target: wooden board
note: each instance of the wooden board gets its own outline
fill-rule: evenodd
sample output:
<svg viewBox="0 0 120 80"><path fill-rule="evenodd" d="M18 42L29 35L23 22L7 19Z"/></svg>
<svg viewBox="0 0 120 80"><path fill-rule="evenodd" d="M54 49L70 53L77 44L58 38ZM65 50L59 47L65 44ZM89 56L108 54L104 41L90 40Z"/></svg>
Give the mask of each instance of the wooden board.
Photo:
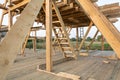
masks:
<svg viewBox="0 0 120 80"><path fill-rule="evenodd" d="M115 53L112 51L98 51L90 53L90 56L86 57L81 57L79 56L77 60L73 60L65 61L56 62L56 66L55 64L53 68L53 73L65 72L66 73L80 76L82 80L87 80L91 79L98 80L110 80L111 78L115 80L120 80L120 61L107 60L106 58L95 57L91 57L95 54L103 52L104 54L108 54L109 55L111 53ZM18 78L18 79L22 78L22 80L26 79L26 77L34 77L31 79L35 80L33 78L37 79L38 77L38 80L41 76L47 78L47 76L49 74L39 75L43 73L36 73L36 69L37 65L39 65L46 64L45 59L45 50L41 49L36 53L38 54L33 54L33 50L29 49L25 49L26 57L18 56L11 68L7 76L7 79L5 80L14 80ZM55 53L57 54L53 56L53 61L58 61L63 58L61 53L58 50L58 53ZM110 62L109 64L104 64L103 61L106 60ZM51 79L53 79L52 77ZM47 80L49 79L45 79Z"/></svg>
<svg viewBox="0 0 120 80"><path fill-rule="evenodd" d="M52 0L46 0L46 70L48 71L52 71Z"/></svg>
<svg viewBox="0 0 120 80"><path fill-rule="evenodd" d="M110 44L113 49L117 54L118 58L120 58L120 37L119 32L111 22L110 24L110 21L97 9L99 8L95 8L97 7L92 3L90 2L92 1L86 0L82 1L84 0L76 0L77 3L83 8L85 12L91 20L92 20L99 30L103 35L106 39L109 44Z"/></svg>
<svg viewBox="0 0 120 80"><path fill-rule="evenodd" d="M37 72L32 73L28 75L26 75L22 77L14 79L15 80L73 80L71 79L62 77L52 74L45 72L41 71L37 71Z"/></svg>
<svg viewBox="0 0 120 80"><path fill-rule="evenodd" d="M7 73L10 67L13 63L14 60L16 56L20 50L20 48L22 44L25 39L26 36L34 22L35 19L44 1L45 0L39 0L41 1L35 0L31 0L31 1L26 7L19 18L11 29L8 33L3 41L0 45L0 80L4 80Z"/></svg>
<svg viewBox="0 0 120 80"><path fill-rule="evenodd" d="M59 72L58 74L57 72L57 75L62 77L69 78L73 80L80 80L80 76L76 75L63 72Z"/></svg>

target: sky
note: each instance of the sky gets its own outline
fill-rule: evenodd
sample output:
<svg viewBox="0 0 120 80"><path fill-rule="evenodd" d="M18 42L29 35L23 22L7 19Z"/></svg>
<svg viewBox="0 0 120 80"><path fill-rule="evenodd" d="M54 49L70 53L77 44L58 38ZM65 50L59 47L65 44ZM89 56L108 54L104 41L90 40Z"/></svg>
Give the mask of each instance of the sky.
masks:
<svg viewBox="0 0 120 80"><path fill-rule="evenodd" d="M120 4L120 0L98 0L97 4L100 6L103 5L113 3L119 2ZM88 36L93 37L93 35L95 32L97 30L95 26L93 27L92 28ZM37 36L44 37L46 32L41 30L37 32ZM120 31L120 18L118 18L119 21L114 24L116 28ZM75 31L76 32L75 30L77 29L72 29L71 33L69 34L71 34L70 37L75 37L76 35ZM6 15L4 19L3 25L8 24L7 17L9 15ZM5 0L0 0L0 3L3 3L4 1ZM85 33L87 29L88 28L84 28ZM15 23L16 19L14 16L14 21ZM0 16L2 12L0 9ZM34 33L31 33L31 35L34 35ZM35 27L37 24L34 24ZM99 34L100 36L100 33Z"/></svg>

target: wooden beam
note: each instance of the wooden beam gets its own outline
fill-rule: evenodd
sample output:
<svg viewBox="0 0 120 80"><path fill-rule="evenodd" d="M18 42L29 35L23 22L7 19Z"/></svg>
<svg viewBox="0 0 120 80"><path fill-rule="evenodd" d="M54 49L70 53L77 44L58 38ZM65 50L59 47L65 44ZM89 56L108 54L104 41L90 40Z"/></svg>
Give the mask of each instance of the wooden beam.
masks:
<svg viewBox="0 0 120 80"><path fill-rule="evenodd" d="M89 52L91 46L95 40L96 37L99 31L100 30L97 30L92 40L87 47L87 52Z"/></svg>
<svg viewBox="0 0 120 80"><path fill-rule="evenodd" d="M12 18L13 20L12 15L12 11L10 11L11 1L12 0L8 0L9 9L8 10L8 30L10 30L13 23Z"/></svg>
<svg viewBox="0 0 120 80"><path fill-rule="evenodd" d="M35 38L33 40L33 48L35 54L36 52L36 41L37 39L36 35L36 31L34 31L35 33Z"/></svg>
<svg viewBox="0 0 120 80"><path fill-rule="evenodd" d="M16 56L20 50L22 44L25 39L25 38L29 31L31 26L32 26L37 15L40 10L41 7L44 1L45 0L31 0L29 4L26 7L19 18L8 33L7 34L4 39L0 45L0 80L4 80L10 68L13 63L15 58L16 58Z"/></svg>
<svg viewBox="0 0 120 80"><path fill-rule="evenodd" d="M46 0L46 70L48 71L52 71L52 0Z"/></svg>
<svg viewBox="0 0 120 80"><path fill-rule="evenodd" d="M99 30L103 35L106 39L107 41L111 46L116 53L118 57L119 59L120 57L120 34L119 36L120 33L119 32L111 22L110 24L110 21L98 10L99 9L95 7L93 3L90 2L92 1L86 0L76 0L77 3L81 6L82 6L82 7L89 18L92 20Z"/></svg>
<svg viewBox="0 0 120 80"><path fill-rule="evenodd" d="M21 54L21 55L25 56L24 52L28 41L28 39L30 35L30 31L29 31L22 45Z"/></svg>
<svg viewBox="0 0 120 80"><path fill-rule="evenodd" d="M103 52L104 48L104 36L102 34L101 39L101 49Z"/></svg>
<svg viewBox="0 0 120 80"><path fill-rule="evenodd" d="M93 24L93 22L90 22L90 24L86 32L84 38L83 36L83 40L82 40L78 49L79 50L81 50L83 44L85 40L88 35L88 33L89 33L91 28Z"/></svg>

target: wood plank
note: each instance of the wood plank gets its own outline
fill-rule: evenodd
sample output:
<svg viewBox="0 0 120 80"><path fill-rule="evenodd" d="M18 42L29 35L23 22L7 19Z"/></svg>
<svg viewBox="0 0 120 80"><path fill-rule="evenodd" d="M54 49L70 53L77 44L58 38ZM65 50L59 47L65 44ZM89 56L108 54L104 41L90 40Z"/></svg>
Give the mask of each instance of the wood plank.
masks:
<svg viewBox="0 0 120 80"><path fill-rule="evenodd" d="M57 75L62 77L69 78L73 80L80 80L80 76L76 75L63 72L59 72L58 74L57 72Z"/></svg>
<svg viewBox="0 0 120 80"><path fill-rule="evenodd" d="M91 47L91 46L95 40L97 35L98 35L99 30L97 30L93 38L92 39L92 40L87 47L87 52L89 52L89 51Z"/></svg>
<svg viewBox="0 0 120 80"><path fill-rule="evenodd" d="M73 80L68 78L58 76L55 74L42 71L39 71L26 75L25 76L14 79L15 80Z"/></svg>
<svg viewBox="0 0 120 80"><path fill-rule="evenodd" d="M76 49L77 51L79 47L78 42L79 44L79 31L78 33L79 30L77 26L76 28Z"/></svg>
<svg viewBox="0 0 120 80"><path fill-rule="evenodd" d="M97 8L88 0L83 0L85 1L81 0L76 0L77 3L81 6L82 6L82 7L87 15L94 23L106 39L109 44L110 44L113 49L117 54L118 58L120 58L120 38L119 31L115 28L113 24L111 23L110 22L98 9L99 8Z"/></svg>
<svg viewBox="0 0 120 80"><path fill-rule="evenodd" d="M28 40L30 35L30 31L29 31L27 36L26 37L24 42L22 46L21 53L21 55L24 55L24 53Z"/></svg>
<svg viewBox="0 0 120 80"><path fill-rule="evenodd" d="M10 6L7 8L9 8L8 11L8 19L9 17L8 22L8 30L10 30L12 25L13 25L13 17L12 19L13 15L12 17L12 11L10 11ZM11 5L11 0L8 0L8 5Z"/></svg>
<svg viewBox="0 0 120 80"><path fill-rule="evenodd" d="M78 49L78 50L82 50L81 49L83 45L85 40L89 33L91 28L92 28L93 22L90 22L90 24L86 32L84 38L83 36L83 40L82 40Z"/></svg>
<svg viewBox="0 0 120 80"><path fill-rule="evenodd" d="M46 0L46 70L48 71L52 71L52 0Z"/></svg>
<svg viewBox="0 0 120 80"><path fill-rule="evenodd" d="M1 52L0 57L0 80L4 80L6 75L8 72L11 66L12 65L15 58L19 51L22 44L25 39L26 36L29 31L31 26L32 26L35 19L44 1L45 0L39 0L41 1L35 0L31 0L31 1L24 10L19 18L11 29L5 37L5 38L1 44L0 45L0 54ZM34 11L31 11L32 10Z"/></svg>

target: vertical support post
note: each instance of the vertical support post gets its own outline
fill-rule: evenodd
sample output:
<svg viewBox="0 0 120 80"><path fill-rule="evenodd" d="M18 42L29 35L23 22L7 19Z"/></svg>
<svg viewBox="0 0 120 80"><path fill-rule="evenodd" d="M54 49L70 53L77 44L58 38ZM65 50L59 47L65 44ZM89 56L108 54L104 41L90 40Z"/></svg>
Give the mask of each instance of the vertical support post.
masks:
<svg viewBox="0 0 120 80"><path fill-rule="evenodd" d="M48 71L52 71L52 0L46 0L46 70Z"/></svg>
<svg viewBox="0 0 120 80"><path fill-rule="evenodd" d="M36 30L35 32L35 36L33 40L33 44L34 54L36 51L36 37L37 39L36 34Z"/></svg>
<svg viewBox="0 0 120 80"><path fill-rule="evenodd" d="M76 27L76 50L78 50L78 42L79 38L78 27Z"/></svg>
<svg viewBox="0 0 120 80"><path fill-rule="evenodd" d="M8 29L9 31L12 25L12 13L9 8L8 12ZM8 0L9 7L10 9L11 5L11 0Z"/></svg>
<svg viewBox="0 0 120 80"><path fill-rule="evenodd" d="M102 34L101 39L101 49L103 52L104 48L104 36Z"/></svg>
<svg viewBox="0 0 120 80"><path fill-rule="evenodd" d="M0 28L1 28L4 16L3 12L4 14L4 10L3 9L2 14L0 18ZM7 2L7 0L4 0L4 6L6 6Z"/></svg>

